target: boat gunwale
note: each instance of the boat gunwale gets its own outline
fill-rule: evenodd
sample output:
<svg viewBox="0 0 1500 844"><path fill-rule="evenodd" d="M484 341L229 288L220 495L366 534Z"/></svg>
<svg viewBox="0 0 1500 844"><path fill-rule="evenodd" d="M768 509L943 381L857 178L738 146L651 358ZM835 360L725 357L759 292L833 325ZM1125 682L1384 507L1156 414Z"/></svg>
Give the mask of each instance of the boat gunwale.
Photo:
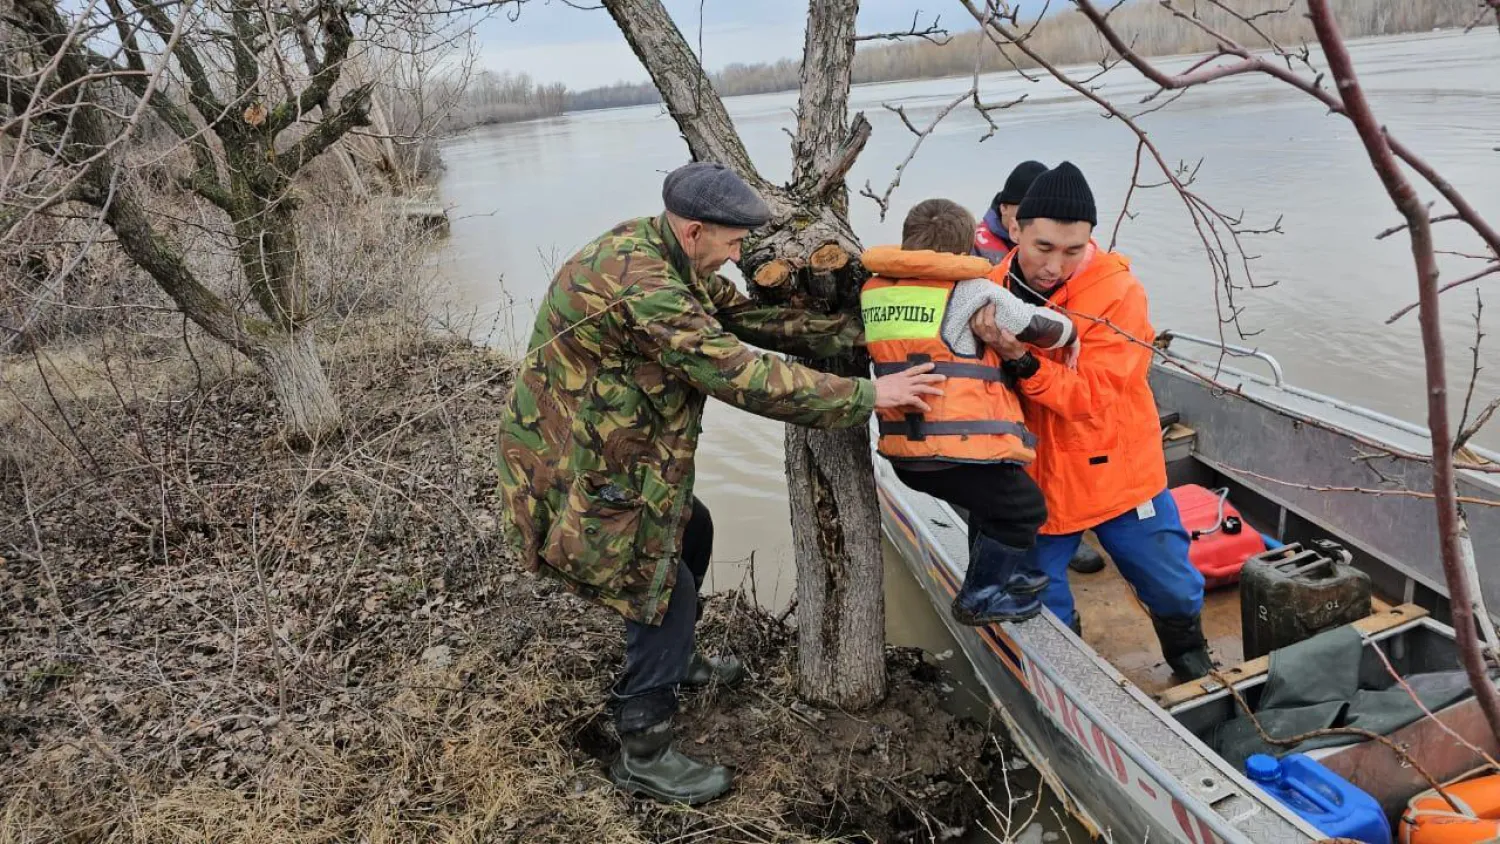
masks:
<svg viewBox="0 0 1500 844"><path fill-rule="evenodd" d="M1155 353L1164 360L1153 361L1153 366L1175 376L1197 379L1206 377L1217 381L1219 375L1226 374L1252 383L1259 388L1254 396L1239 390L1230 393L1294 420L1317 425L1333 432L1360 438L1379 438L1379 432L1357 429L1324 416L1316 416L1275 401L1274 396L1278 393L1327 406L1338 412L1357 417L1366 422L1426 441L1430 447L1431 431L1415 423L1321 393L1287 383L1279 385L1261 375L1227 364L1216 364L1187 356L1167 349L1157 348ZM1500 452L1470 444L1465 449L1489 462L1500 464ZM1457 468L1471 479L1482 480L1498 486L1488 472ZM1389 441L1384 444L1394 449L1404 449L1398 442ZM1225 389L1228 385L1214 383L1214 389Z"/></svg>

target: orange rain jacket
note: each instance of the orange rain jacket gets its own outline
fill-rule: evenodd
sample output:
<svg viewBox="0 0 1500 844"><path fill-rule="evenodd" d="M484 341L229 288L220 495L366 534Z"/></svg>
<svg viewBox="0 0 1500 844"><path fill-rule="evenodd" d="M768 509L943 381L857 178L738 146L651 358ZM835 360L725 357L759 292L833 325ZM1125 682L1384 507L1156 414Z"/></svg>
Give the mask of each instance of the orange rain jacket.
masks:
<svg viewBox="0 0 1500 844"><path fill-rule="evenodd" d="M1049 297L1049 305L1071 316L1081 341L1075 370L1062 363L1066 351L1031 350L1041 365L1033 376L1018 382L1028 429L1038 438L1037 455L1029 470L1044 492L1049 518L1039 532L1052 535L1078 533L1141 506L1167 487L1158 411L1148 381L1154 331L1150 324L1144 288L1131 272L1128 258L1090 244L1088 256L1073 276ZM1009 272L1018 252L1012 251L993 271L989 278L1010 287Z"/></svg>

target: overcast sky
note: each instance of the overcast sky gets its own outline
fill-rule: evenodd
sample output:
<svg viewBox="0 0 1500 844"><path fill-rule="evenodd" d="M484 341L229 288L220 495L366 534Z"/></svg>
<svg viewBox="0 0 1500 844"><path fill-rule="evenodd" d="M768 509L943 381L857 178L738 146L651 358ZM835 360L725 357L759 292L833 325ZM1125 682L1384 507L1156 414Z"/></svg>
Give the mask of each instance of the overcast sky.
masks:
<svg viewBox="0 0 1500 844"><path fill-rule="evenodd" d="M623 81L643 82L649 79L606 10L577 10L558 0L531 0L521 7L515 23L503 12L479 26L480 66L499 72L526 72L539 82L562 82L575 90ZM732 63L768 62L800 55L808 0L703 0L703 49L708 69L715 70ZM940 9L943 25L955 31L966 28L961 6L942 0L865 0L859 14L859 33L902 30L910 26L913 13L921 9L924 24L932 22L934 9ZM664 0L666 7L695 50L698 42L699 0ZM590 5L593 0L579 0L579 5Z"/></svg>

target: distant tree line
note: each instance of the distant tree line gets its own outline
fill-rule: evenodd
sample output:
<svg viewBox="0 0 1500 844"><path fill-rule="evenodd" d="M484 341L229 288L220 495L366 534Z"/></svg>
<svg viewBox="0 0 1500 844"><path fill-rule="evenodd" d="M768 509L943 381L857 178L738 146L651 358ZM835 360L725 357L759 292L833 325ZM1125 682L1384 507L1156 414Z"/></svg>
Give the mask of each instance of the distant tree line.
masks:
<svg viewBox="0 0 1500 844"><path fill-rule="evenodd" d="M851 73L856 84L965 75L973 72L979 32L958 33L944 46L919 39L865 48L856 55ZM1351 38L1419 32L1465 25L1475 16L1475 0L1334 0L1335 11L1346 35ZM1114 12L1111 18L1119 31L1131 35L1138 50L1148 55L1169 55L1211 51L1215 46L1206 34L1178 19L1153 0L1136 0ZM1097 32L1080 13L1064 11L1041 22L1032 35L1032 47L1059 65L1097 61L1109 51ZM801 63L789 58L770 64L732 64L711 76L716 91L727 97L797 89ZM1281 44L1297 44L1313 38L1314 32L1301 4L1287 11L1287 0L1240 0L1232 5L1244 15L1267 14L1254 22L1261 31ZM660 94L651 82L617 84L566 93L566 110L575 111L660 103ZM1265 43L1241 22L1210 4L1198 3L1195 11L1210 25L1247 44ZM1009 70L1012 64L998 50L984 50L982 69L987 72ZM1034 66L1027 57L1011 49L1009 57L1022 67Z"/></svg>
<svg viewBox="0 0 1500 844"><path fill-rule="evenodd" d="M750 95L797 89L801 63L793 59L783 59L773 63L748 64L732 63L716 73L710 74L715 88L724 96ZM577 111L660 103L661 97L653 82L638 83L618 82L612 85L569 93L567 111Z"/></svg>
<svg viewBox="0 0 1500 844"><path fill-rule="evenodd" d="M443 116L438 127L441 132L456 132L479 125L514 122L558 115L569 108L570 93L562 83L540 84L526 74L498 73L488 70L480 70L467 79L460 94L452 99L453 104ZM435 92L439 100L444 99L444 92Z"/></svg>

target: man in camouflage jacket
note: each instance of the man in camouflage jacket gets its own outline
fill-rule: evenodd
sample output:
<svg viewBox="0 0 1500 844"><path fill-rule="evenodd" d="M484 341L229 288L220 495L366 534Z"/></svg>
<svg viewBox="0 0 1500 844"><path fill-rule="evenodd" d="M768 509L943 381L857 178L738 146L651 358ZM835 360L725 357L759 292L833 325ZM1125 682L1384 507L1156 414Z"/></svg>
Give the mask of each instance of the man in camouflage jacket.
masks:
<svg viewBox="0 0 1500 844"><path fill-rule="evenodd" d="M754 304L715 271L727 260L738 260L740 239L769 219L769 209L750 187L720 165L695 162L669 174L662 190L667 212L622 223L583 248L559 270L542 302L500 434L499 483L506 537L529 569L551 575L579 594L620 613L626 621L626 665L612 697L623 752L610 773L620 787L668 800L701 803L727 791L730 775L720 766L702 764L672 750L671 722L679 683L735 682L744 672L736 660L708 660L693 653L699 591L710 553L712 526L707 510L693 495L695 453L707 396L773 419L822 428L846 428L866 423L876 405L926 410L920 396L940 393L923 366L875 381L826 374L753 349L746 343L806 357L828 357L849 349L861 336L850 318Z"/></svg>

